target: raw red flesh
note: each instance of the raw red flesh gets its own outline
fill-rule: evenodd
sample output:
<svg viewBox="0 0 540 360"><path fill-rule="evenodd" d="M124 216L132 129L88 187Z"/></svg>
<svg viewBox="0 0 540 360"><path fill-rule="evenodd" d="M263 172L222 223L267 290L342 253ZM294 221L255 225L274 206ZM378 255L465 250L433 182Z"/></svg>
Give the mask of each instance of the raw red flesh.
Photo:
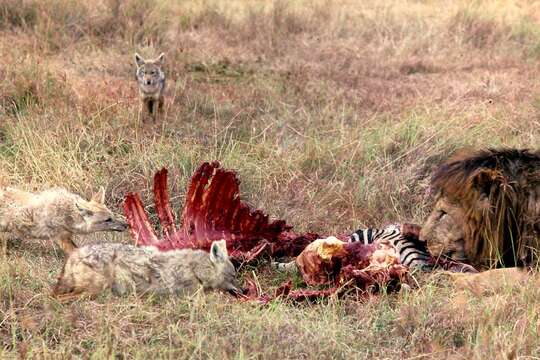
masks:
<svg viewBox="0 0 540 360"><path fill-rule="evenodd" d="M156 210L162 226L164 235L169 236L176 232L175 219L174 214L170 205L169 197L167 189L167 169L162 169L155 174L154 179L154 194L155 204Z"/></svg>
<svg viewBox="0 0 540 360"><path fill-rule="evenodd" d="M281 284L275 291L273 295L261 293L256 283L249 278L246 282L246 286L243 294L239 295L240 299L248 301L256 301L262 304L266 304L277 298L288 299L298 302L303 301L312 301L330 296L331 295L338 292L339 288L337 287L333 287L325 289L304 289L292 290L292 281L289 280Z"/></svg>
<svg viewBox="0 0 540 360"><path fill-rule="evenodd" d="M139 194L128 193L124 201L124 210L127 221L130 227L130 232L136 245L158 246L160 242L153 230L147 215L144 209Z"/></svg>
<svg viewBox="0 0 540 360"><path fill-rule="evenodd" d="M282 220L269 221L269 217L260 210L253 210L239 198L239 180L234 172L222 169L217 161L210 163L203 163L196 171L191 179L182 213L182 224L180 228L176 227L174 214L171 207L167 187L167 169L162 169L154 175L154 189L155 207L163 232L162 239L158 238L151 225L138 194L129 193L124 202L124 211L136 244L155 246L162 250L188 248L209 249L213 241L225 239L231 256L243 261L249 261L264 253L274 256L297 256L307 244L319 237L317 234L310 233L299 235L289 231L292 227Z"/></svg>

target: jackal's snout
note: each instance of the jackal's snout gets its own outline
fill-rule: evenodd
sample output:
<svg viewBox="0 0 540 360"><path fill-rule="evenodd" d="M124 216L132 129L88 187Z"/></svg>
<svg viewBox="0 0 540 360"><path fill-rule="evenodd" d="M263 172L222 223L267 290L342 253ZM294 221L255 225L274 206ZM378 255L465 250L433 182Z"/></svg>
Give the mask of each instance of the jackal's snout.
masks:
<svg viewBox="0 0 540 360"><path fill-rule="evenodd" d="M112 212L107 210L93 213L86 217L85 221L88 227L87 232L103 231L107 231L122 232L128 229L128 225L125 219L121 216Z"/></svg>
<svg viewBox="0 0 540 360"><path fill-rule="evenodd" d="M110 230L113 231L122 232L127 230L129 226L124 217L119 215L116 215L116 216L108 218L105 223L108 224Z"/></svg>

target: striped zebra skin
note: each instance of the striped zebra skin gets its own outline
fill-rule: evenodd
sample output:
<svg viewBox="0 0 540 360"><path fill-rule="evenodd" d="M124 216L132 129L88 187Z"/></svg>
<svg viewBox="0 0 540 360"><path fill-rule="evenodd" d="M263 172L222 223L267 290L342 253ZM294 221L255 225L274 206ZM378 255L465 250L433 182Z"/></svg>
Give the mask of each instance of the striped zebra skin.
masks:
<svg viewBox="0 0 540 360"><path fill-rule="evenodd" d="M427 267L430 254L425 243L415 238L407 237L401 233L400 226L398 225L391 225L381 229L367 228L357 230L350 235L350 242L362 242L367 245L377 241L388 241L391 245L395 247L400 257L401 264L408 267Z"/></svg>

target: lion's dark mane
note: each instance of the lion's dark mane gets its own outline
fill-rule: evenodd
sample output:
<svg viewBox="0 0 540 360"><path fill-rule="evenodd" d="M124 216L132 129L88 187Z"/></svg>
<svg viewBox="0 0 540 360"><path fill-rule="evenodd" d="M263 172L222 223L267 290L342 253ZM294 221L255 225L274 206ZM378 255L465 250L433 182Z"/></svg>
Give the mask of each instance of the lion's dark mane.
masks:
<svg viewBox="0 0 540 360"><path fill-rule="evenodd" d="M478 151L460 151L436 169L432 177L431 186L439 195L445 197L465 210L465 251L469 260L474 263L490 266L500 266L529 265L538 260L540 249L540 151L509 149L489 149Z"/></svg>

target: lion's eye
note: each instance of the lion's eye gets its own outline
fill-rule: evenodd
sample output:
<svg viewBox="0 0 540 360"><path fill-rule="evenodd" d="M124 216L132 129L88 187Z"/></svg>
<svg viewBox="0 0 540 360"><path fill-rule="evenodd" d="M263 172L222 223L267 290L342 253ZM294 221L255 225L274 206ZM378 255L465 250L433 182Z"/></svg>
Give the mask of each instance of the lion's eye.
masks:
<svg viewBox="0 0 540 360"><path fill-rule="evenodd" d="M443 210L439 210L439 219L443 218L447 213L447 212Z"/></svg>

